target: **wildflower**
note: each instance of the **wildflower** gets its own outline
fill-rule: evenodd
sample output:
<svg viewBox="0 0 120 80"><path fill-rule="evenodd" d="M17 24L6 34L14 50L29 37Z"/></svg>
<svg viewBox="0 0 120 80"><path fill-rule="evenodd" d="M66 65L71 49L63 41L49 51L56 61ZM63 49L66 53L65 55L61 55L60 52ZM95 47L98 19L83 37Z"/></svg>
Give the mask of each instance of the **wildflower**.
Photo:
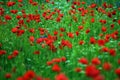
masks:
<svg viewBox="0 0 120 80"><path fill-rule="evenodd" d="M84 64L88 64L88 60L87 59L83 57L84 58L81 58L77 61L80 63Z"/></svg>
<svg viewBox="0 0 120 80"><path fill-rule="evenodd" d="M94 78L95 77L99 75L100 73L101 72L97 69L96 68L94 65L91 65L87 66L85 70L86 76Z"/></svg>
<svg viewBox="0 0 120 80"><path fill-rule="evenodd" d="M103 65L103 69L108 71L111 70L112 66L109 62L105 62Z"/></svg>
<svg viewBox="0 0 120 80"><path fill-rule="evenodd" d="M99 65L101 64L101 60L100 62L99 58L95 57L97 58L93 58L92 60L92 64Z"/></svg>
<svg viewBox="0 0 120 80"><path fill-rule="evenodd" d="M61 71L61 69L58 64L54 64L52 68L52 71L59 72Z"/></svg>
<svg viewBox="0 0 120 80"><path fill-rule="evenodd" d="M55 76L55 80L69 80L65 74L61 73Z"/></svg>

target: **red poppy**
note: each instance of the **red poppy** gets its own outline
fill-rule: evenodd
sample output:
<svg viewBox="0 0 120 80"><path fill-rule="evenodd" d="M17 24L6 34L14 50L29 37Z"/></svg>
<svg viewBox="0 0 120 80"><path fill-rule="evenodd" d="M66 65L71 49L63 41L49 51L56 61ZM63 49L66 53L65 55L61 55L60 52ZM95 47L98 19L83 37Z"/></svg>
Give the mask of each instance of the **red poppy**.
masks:
<svg viewBox="0 0 120 80"><path fill-rule="evenodd" d="M13 57L13 55L10 55L7 57L10 61Z"/></svg>
<svg viewBox="0 0 120 80"><path fill-rule="evenodd" d="M22 16L18 15L15 17L19 20L21 17Z"/></svg>
<svg viewBox="0 0 120 80"><path fill-rule="evenodd" d="M51 0L46 0L47 3L51 2L49 1Z"/></svg>
<svg viewBox="0 0 120 80"><path fill-rule="evenodd" d="M102 26L101 30L103 31L101 32L106 32L107 30L108 29L104 26Z"/></svg>
<svg viewBox="0 0 120 80"><path fill-rule="evenodd" d="M66 31L64 27L63 29L61 26L60 30L61 32L65 32Z"/></svg>
<svg viewBox="0 0 120 80"><path fill-rule="evenodd" d="M77 67L76 69L75 67L75 72L80 72L81 70L81 68Z"/></svg>
<svg viewBox="0 0 120 80"><path fill-rule="evenodd" d="M120 20L118 20L118 24L120 25Z"/></svg>
<svg viewBox="0 0 120 80"><path fill-rule="evenodd" d="M24 80L24 77L19 77L15 80Z"/></svg>
<svg viewBox="0 0 120 80"><path fill-rule="evenodd" d="M101 72L97 69L96 68L94 65L90 65L88 66L87 66L85 70L86 76L94 78L98 76L100 73Z"/></svg>
<svg viewBox="0 0 120 80"><path fill-rule="evenodd" d="M34 28L30 28L29 31L31 33L35 33L35 29Z"/></svg>
<svg viewBox="0 0 120 80"><path fill-rule="evenodd" d="M34 71L30 70L29 70L24 74L23 78L24 76L24 80L29 80L35 78L36 75Z"/></svg>
<svg viewBox="0 0 120 80"><path fill-rule="evenodd" d="M66 61L66 57L62 56L64 57L61 57L61 59L64 63Z"/></svg>
<svg viewBox="0 0 120 80"><path fill-rule="evenodd" d="M74 38L74 34L72 32L68 32L67 35L68 37L73 38Z"/></svg>
<svg viewBox="0 0 120 80"><path fill-rule="evenodd" d="M18 50L14 50L12 54L15 58L19 53L19 51Z"/></svg>
<svg viewBox="0 0 120 80"><path fill-rule="evenodd" d="M115 71L115 72L120 78L120 68L117 68Z"/></svg>
<svg viewBox="0 0 120 80"><path fill-rule="evenodd" d="M78 29L81 30L85 27L83 26L78 26Z"/></svg>
<svg viewBox="0 0 120 80"><path fill-rule="evenodd" d="M16 14L18 11L19 10L10 10L11 13Z"/></svg>
<svg viewBox="0 0 120 80"><path fill-rule="evenodd" d="M61 17L57 17L56 20L56 22L60 22L61 21Z"/></svg>
<svg viewBox="0 0 120 80"><path fill-rule="evenodd" d="M83 45L84 43L83 39L82 41L81 39L79 42L79 45Z"/></svg>
<svg viewBox="0 0 120 80"><path fill-rule="evenodd" d="M11 20L13 18L9 15L5 15L4 19L5 17L5 20Z"/></svg>
<svg viewBox="0 0 120 80"><path fill-rule="evenodd" d="M120 59L118 59L118 64L120 64Z"/></svg>
<svg viewBox="0 0 120 80"><path fill-rule="evenodd" d="M90 41L91 44L95 44L96 42L95 38L93 36L92 38L91 36Z"/></svg>
<svg viewBox="0 0 120 80"><path fill-rule="evenodd" d="M51 61L53 62L60 63L61 61L61 59L59 58L55 58Z"/></svg>
<svg viewBox="0 0 120 80"><path fill-rule="evenodd" d="M100 65L101 64L101 60L100 62L99 58L95 57L97 58L93 58L92 60L92 64L96 65Z"/></svg>
<svg viewBox="0 0 120 80"><path fill-rule="evenodd" d="M61 71L61 69L58 64L54 64L52 68L52 71L59 72Z"/></svg>
<svg viewBox="0 0 120 80"><path fill-rule="evenodd" d="M90 29L87 29L86 32L87 35L90 31Z"/></svg>
<svg viewBox="0 0 120 80"><path fill-rule="evenodd" d="M57 35L58 33L58 31L54 31L54 35Z"/></svg>
<svg viewBox="0 0 120 80"><path fill-rule="evenodd" d="M20 3L24 1L22 0L18 0L19 3L20 1Z"/></svg>
<svg viewBox="0 0 120 80"><path fill-rule="evenodd" d="M116 54L116 50L114 49L109 49L109 53L111 56L115 56Z"/></svg>
<svg viewBox="0 0 120 80"><path fill-rule="evenodd" d="M94 23L95 21L94 17L93 19L92 17L91 22Z"/></svg>
<svg viewBox="0 0 120 80"><path fill-rule="evenodd" d="M40 54L40 51L36 50L35 52L34 50L34 54Z"/></svg>
<svg viewBox="0 0 120 80"><path fill-rule="evenodd" d="M5 78L11 78L13 76L9 73L6 73L5 76Z"/></svg>
<svg viewBox="0 0 120 80"><path fill-rule="evenodd" d="M110 50L106 47L103 47L101 50L104 52L108 52Z"/></svg>
<svg viewBox="0 0 120 80"><path fill-rule="evenodd" d="M84 58L81 58L77 61L80 63L84 64L88 64L88 60L87 59L83 57Z"/></svg>
<svg viewBox="0 0 120 80"><path fill-rule="evenodd" d="M29 39L30 42L34 42L35 38L34 40L34 36L30 36Z"/></svg>
<svg viewBox="0 0 120 80"><path fill-rule="evenodd" d="M16 33L18 30L19 29L15 27L14 29L13 27L11 31L14 33Z"/></svg>
<svg viewBox="0 0 120 80"><path fill-rule="evenodd" d="M111 70L112 66L109 62L105 62L103 65L103 69L108 71Z"/></svg>
<svg viewBox="0 0 120 80"><path fill-rule="evenodd" d="M8 1L7 4L8 7L10 7L16 4L16 3L12 1Z"/></svg>
<svg viewBox="0 0 120 80"><path fill-rule="evenodd" d="M104 46L105 44L105 40L101 39L100 39L97 41L99 46Z"/></svg>
<svg viewBox="0 0 120 80"><path fill-rule="evenodd" d="M105 8L107 8L107 3L105 2L101 5Z"/></svg>
<svg viewBox="0 0 120 80"><path fill-rule="evenodd" d="M97 76L92 80L105 80L105 79L103 75L99 75Z"/></svg>
<svg viewBox="0 0 120 80"><path fill-rule="evenodd" d="M94 2L92 5L91 3L91 8L95 8L97 6Z"/></svg>
<svg viewBox="0 0 120 80"><path fill-rule="evenodd" d="M47 65L49 66L53 64L53 61L47 61Z"/></svg>
<svg viewBox="0 0 120 80"><path fill-rule="evenodd" d="M77 37L79 35L79 31L77 31L75 33Z"/></svg>
<svg viewBox="0 0 120 80"><path fill-rule="evenodd" d="M4 50L0 50L0 56L6 54L6 51Z"/></svg>
<svg viewBox="0 0 120 80"><path fill-rule="evenodd" d="M108 12L107 15L109 18L112 18L112 16L111 12Z"/></svg>
<svg viewBox="0 0 120 80"><path fill-rule="evenodd" d="M65 74L61 73L55 76L55 80L69 80Z"/></svg>

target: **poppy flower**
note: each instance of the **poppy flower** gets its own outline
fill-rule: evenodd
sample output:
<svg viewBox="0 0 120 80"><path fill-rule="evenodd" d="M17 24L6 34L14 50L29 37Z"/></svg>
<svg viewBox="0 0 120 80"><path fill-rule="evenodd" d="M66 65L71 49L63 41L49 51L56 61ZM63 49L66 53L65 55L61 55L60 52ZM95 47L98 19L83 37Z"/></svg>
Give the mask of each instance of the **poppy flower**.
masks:
<svg viewBox="0 0 120 80"><path fill-rule="evenodd" d="M65 32L66 31L64 27L63 29L61 26L60 30L61 32Z"/></svg>
<svg viewBox="0 0 120 80"><path fill-rule="evenodd" d="M105 44L105 40L101 39L100 39L97 41L99 46L104 46Z"/></svg>
<svg viewBox="0 0 120 80"><path fill-rule="evenodd" d="M59 72L61 71L61 69L58 64L54 64L52 68L52 71Z"/></svg>
<svg viewBox="0 0 120 80"><path fill-rule="evenodd" d="M54 31L54 35L57 35L59 33L56 31Z"/></svg>
<svg viewBox="0 0 120 80"><path fill-rule="evenodd" d="M80 58L78 61L79 63L84 64L88 64L88 60L87 59L83 57L84 58Z"/></svg>
<svg viewBox="0 0 120 80"><path fill-rule="evenodd" d="M36 50L35 52L34 50L34 54L40 54L40 51Z"/></svg>
<svg viewBox="0 0 120 80"><path fill-rule="evenodd" d="M67 76L65 74L61 73L55 76L55 80L69 80Z"/></svg>
<svg viewBox="0 0 120 80"><path fill-rule="evenodd" d="M53 64L53 61L47 61L47 65L49 66Z"/></svg>
<svg viewBox="0 0 120 80"><path fill-rule="evenodd" d="M24 77L19 77L15 80L24 80Z"/></svg>
<svg viewBox="0 0 120 80"><path fill-rule="evenodd" d="M6 51L4 50L0 50L0 56L6 54Z"/></svg>
<svg viewBox="0 0 120 80"><path fill-rule="evenodd" d="M11 10L10 12L14 14L15 14L19 11L17 10Z"/></svg>
<svg viewBox="0 0 120 80"><path fill-rule="evenodd" d="M75 72L80 72L81 70L81 68L77 67L76 69L75 67Z"/></svg>
<svg viewBox="0 0 120 80"><path fill-rule="evenodd" d="M118 24L120 25L120 20L118 20Z"/></svg>
<svg viewBox="0 0 120 80"><path fill-rule="evenodd" d="M108 12L107 15L109 18L112 18L112 16L111 12Z"/></svg>
<svg viewBox="0 0 120 80"><path fill-rule="evenodd" d="M51 61L53 62L60 63L61 61L61 59L59 58L55 58Z"/></svg>
<svg viewBox="0 0 120 80"><path fill-rule="evenodd" d="M93 17L91 20L91 23L94 23L95 21L95 19Z"/></svg>
<svg viewBox="0 0 120 80"><path fill-rule="evenodd" d="M91 36L90 41L91 44L95 44L96 42L95 38L93 36L92 38Z"/></svg>
<svg viewBox="0 0 120 80"><path fill-rule="evenodd" d="M35 33L35 29L34 28L30 28L29 31L31 33Z"/></svg>
<svg viewBox="0 0 120 80"><path fill-rule="evenodd" d="M116 54L116 50L114 49L109 49L109 53L111 56L115 56Z"/></svg>
<svg viewBox="0 0 120 80"><path fill-rule="evenodd" d="M117 62L118 62L119 65L120 63L120 59L119 58Z"/></svg>
<svg viewBox="0 0 120 80"><path fill-rule="evenodd" d="M5 17L5 20L11 20L13 18L9 15L5 15L4 19Z"/></svg>
<svg viewBox="0 0 120 80"><path fill-rule="evenodd" d="M103 69L107 71L111 70L112 66L109 62L105 62L103 65Z"/></svg>
<svg viewBox="0 0 120 80"><path fill-rule="evenodd" d="M65 62L66 61L66 57L62 56L64 57L61 57L62 62Z"/></svg>
<svg viewBox="0 0 120 80"><path fill-rule="evenodd" d="M95 57L97 58L93 58L91 62L92 62L92 64L96 65L100 65L101 64L101 60L100 62L99 58Z"/></svg>
<svg viewBox="0 0 120 80"><path fill-rule="evenodd" d="M74 38L74 34L72 32L68 32L67 35L68 37L73 38Z"/></svg>
<svg viewBox="0 0 120 80"><path fill-rule="evenodd" d="M13 76L9 73L6 73L5 76L5 78L11 78Z"/></svg>
<svg viewBox="0 0 120 80"><path fill-rule="evenodd" d="M87 29L86 32L87 35L90 31L90 29Z"/></svg>
<svg viewBox="0 0 120 80"><path fill-rule="evenodd" d="M106 47L104 47L100 50L102 50L102 52L108 52L110 50Z"/></svg>
<svg viewBox="0 0 120 80"><path fill-rule="evenodd" d="M97 6L94 2L92 5L91 3L91 8L95 8Z"/></svg>
<svg viewBox="0 0 120 80"><path fill-rule="evenodd" d="M13 59L13 55L9 55L7 58L10 60Z"/></svg>
<svg viewBox="0 0 120 80"><path fill-rule="evenodd" d="M90 65L88 66L87 66L85 70L86 76L93 78L97 77L100 73L100 72L94 65Z"/></svg>
<svg viewBox="0 0 120 80"><path fill-rule="evenodd" d="M79 31L77 31L75 33L77 37L79 35Z"/></svg>
<svg viewBox="0 0 120 80"><path fill-rule="evenodd" d="M118 68L115 70L116 76L117 74L119 78L120 76L120 68Z"/></svg>
<svg viewBox="0 0 120 80"><path fill-rule="evenodd" d="M16 3L12 1L8 1L7 4L8 7L10 7L16 4Z"/></svg>
<svg viewBox="0 0 120 80"><path fill-rule="evenodd" d="M79 42L79 45L83 45L84 43L83 39L82 41L81 39Z"/></svg>
<svg viewBox="0 0 120 80"><path fill-rule="evenodd" d="M106 32L107 30L108 29L104 26L102 26L101 30L103 31L101 32Z"/></svg>
<svg viewBox="0 0 120 80"><path fill-rule="evenodd" d="M11 31L14 33L16 33L18 30L19 29L15 27L14 29L13 27Z"/></svg>
<svg viewBox="0 0 120 80"><path fill-rule="evenodd" d="M19 51L18 50L14 50L12 54L13 54L14 58L15 57L19 54Z"/></svg>
<svg viewBox="0 0 120 80"><path fill-rule="evenodd" d="M51 2L49 1L51 0L46 0L47 3Z"/></svg>
<svg viewBox="0 0 120 80"><path fill-rule="evenodd" d="M30 36L29 39L30 42L34 42L35 38L34 40L34 36Z"/></svg>
<svg viewBox="0 0 120 80"><path fill-rule="evenodd" d="M105 80L105 77L103 75L99 75L94 78L92 79L95 80Z"/></svg>
<svg viewBox="0 0 120 80"><path fill-rule="evenodd" d="M35 78L36 75L34 71L30 70L28 70L24 75L24 79L27 80L29 80Z"/></svg>
<svg viewBox="0 0 120 80"><path fill-rule="evenodd" d="M78 29L81 30L85 27L83 26L78 26Z"/></svg>
<svg viewBox="0 0 120 80"><path fill-rule="evenodd" d="M61 17L57 17L56 20L56 22L60 22L61 21Z"/></svg>
<svg viewBox="0 0 120 80"><path fill-rule="evenodd" d="M20 3L24 1L22 0L18 0L19 3L20 1Z"/></svg>

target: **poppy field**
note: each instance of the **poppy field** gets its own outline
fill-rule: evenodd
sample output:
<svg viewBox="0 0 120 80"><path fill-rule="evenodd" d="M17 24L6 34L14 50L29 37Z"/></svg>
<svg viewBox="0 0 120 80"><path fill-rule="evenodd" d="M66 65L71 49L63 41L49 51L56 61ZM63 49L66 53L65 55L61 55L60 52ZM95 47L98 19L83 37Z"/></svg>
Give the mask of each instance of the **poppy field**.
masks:
<svg viewBox="0 0 120 80"><path fill-rule="evenodd" d="M120 5L114 2L118 0L0 0L0 80L120 80ZM97 1L102 1L98 3Z"/></svg>

